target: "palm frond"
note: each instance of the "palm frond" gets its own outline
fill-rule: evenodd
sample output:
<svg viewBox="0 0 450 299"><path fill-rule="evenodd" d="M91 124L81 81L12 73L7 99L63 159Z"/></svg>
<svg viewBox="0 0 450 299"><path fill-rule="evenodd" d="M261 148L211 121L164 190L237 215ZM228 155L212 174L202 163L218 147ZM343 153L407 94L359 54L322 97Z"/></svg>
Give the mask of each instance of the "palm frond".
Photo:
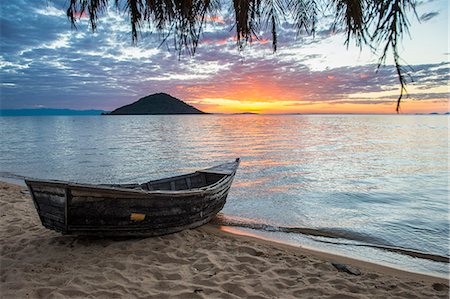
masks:
<svg viewBox="0 0 450 299"><path fill-rule="evenodd" d="M400 94L397 101L396 111L399 112L400 104L403 97L407 92L406 85L407 87L408 82L407 78L410 77L401 62L401 61L398 49L399 44L405 33L409 34L409 28L410 24L406 14L406 10L412 10L415 14L415 0L379 0L372 3L374 5L369 10L371 18L376 21L375 28L371 36L371 40L377 45L382 46L382 53L379 59L378 69L385 63L389 50L392 51L395 66L400 86Z"/></svg>
<svg viewBox="0 0 450 299"><path fill-rule="evenodd" d="M127 10L130 17L130 21L132 30L132 42L136 44L138 37L138 30L140 29L143 16L141 12L142 11L144 11L143 6L143 4L141 0L127 0L125 8L125 12ZM118 5L118 0L116 0L116 5Z"/></svg>
<svg viewBox="0 0 450 299"><path fill-rule="evenodd" d="M302 32L303 30L308 34L314 35L317 22L317 17L318 11L317 2L314 0L289 0L286 5L294 22L296 28L298 33Z"/></svg>
<svg viewBox="0 0 450 299"><path fill-rule="evenodd" d="M76 28L76 21L82 16L86 13L88 14L92 30L94 31L96 30L98 17L101 14L107 9L109 0L70 0L69 6L67 10L67 15L73 27Z"/></svg>
<svg viewBox="0 0 450 299"><path fill-rule="evenodd" d="M206 15L213 15L218 12L220 8L220 4L219 0L125 0L127 1L114 0L115 5L121 10L128 13L130 19L131 29L132 43L136 43L143 22L147 22L154 25L157 30L165 36L164 40L172 36L175 49L180 53L185 50L192 55L194 54L198 44ZM71 22L72 26L76 28L76 23L83 14L88 13L92 29L95 30L97 25L98 16L108 8L109 0L71 0L66 14Z"/></svg>
<svg viewBox="0 0 450 299"><path fill-rule="evenodd" d="M233 5L235 16L235 20L236 40L239 48L242 49L245 44L250 41L251 42L253 38L258 36L258 30L259 26L258 22L260 15L260 0L233 0Z"/></svg>
<svg viewBox="0 0 450 299"><path fill-rule="evenodd" d="M269 29L272 35L272 48L275 53L277 49L277 28L280 23L280 17L285 17L284 8L285 3L281 0L264 0L262 4L263 7L262 12L262 20L265 29Z"/></svg>
<svg viewBox="0 0 450 299"><path fill-rule="evenodd" d="M355 40L357 46L362 47L362 45L366 43L366 35L367 29L365 25L367 22L365 14L364 13L366 0L334 0L335 8L335 19L333 27L336 28L337 25L344 25L347 36L345 43L348 46L352 38Z"/></svg>

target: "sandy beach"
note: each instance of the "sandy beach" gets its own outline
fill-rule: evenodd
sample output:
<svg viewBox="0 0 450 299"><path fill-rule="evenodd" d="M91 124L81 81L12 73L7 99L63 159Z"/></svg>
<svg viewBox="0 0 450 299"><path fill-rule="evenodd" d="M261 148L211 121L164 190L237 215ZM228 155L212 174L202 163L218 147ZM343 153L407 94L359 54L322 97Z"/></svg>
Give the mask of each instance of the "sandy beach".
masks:
<svg viewBox="0 0 450 299"><path fill-rule="evenodd" d="M226 298L449 298L449 280L402 271L345 258L233 234L208 224L198 229L155 238L127 239L99 239L82 237L64 236L42 227L30 197L25 187L0 182L0 203L1 281L0 294L2 298ZM347 264L352 270L360 271L360 275L353 275L338 270L331 263Z"/></svg>

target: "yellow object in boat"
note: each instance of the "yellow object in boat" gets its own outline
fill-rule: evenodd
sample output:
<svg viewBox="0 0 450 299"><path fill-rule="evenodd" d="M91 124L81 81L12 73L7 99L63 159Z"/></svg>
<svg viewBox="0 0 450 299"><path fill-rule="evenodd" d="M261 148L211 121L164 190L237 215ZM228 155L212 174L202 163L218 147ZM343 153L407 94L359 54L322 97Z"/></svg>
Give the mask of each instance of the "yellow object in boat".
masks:
<svg viewBox="0 0 450 299"><path fill-rule="evenodd" d="M131 213L130 218L130 220L135 221L142 221L144 220L146 215L145 214L135 213Z"/></svg>

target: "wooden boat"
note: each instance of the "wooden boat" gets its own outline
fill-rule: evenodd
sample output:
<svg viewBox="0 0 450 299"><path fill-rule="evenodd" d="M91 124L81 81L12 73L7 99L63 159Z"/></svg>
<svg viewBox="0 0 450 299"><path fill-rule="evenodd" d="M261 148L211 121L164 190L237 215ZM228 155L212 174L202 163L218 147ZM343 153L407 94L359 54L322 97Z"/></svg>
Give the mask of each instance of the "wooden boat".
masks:
<svg viewBox="0 0 450 299"><path fill-rule="evenodd" d="M184 175L150 181L142 184L98 185L81 184L62 181L25 179L41 221L45 227L65 234L106 236L154 236L172 233L186 229L198 227L208 222L223 208L234 177L239 164L239 158L234 161Z"/></svg>

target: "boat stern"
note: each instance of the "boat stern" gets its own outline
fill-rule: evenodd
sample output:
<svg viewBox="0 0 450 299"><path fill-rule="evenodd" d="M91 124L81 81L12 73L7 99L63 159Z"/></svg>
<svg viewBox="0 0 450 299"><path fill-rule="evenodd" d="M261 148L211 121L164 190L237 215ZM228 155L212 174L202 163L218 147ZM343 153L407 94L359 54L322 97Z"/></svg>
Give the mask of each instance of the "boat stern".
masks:
<svg viewBox="0 0 450 299"><path fill-rule="evenodd" d="M26 183L31 195L40 219L44 227L60 232L64 234L67 233L67 195L69 191L65 188L64 184L40 182L38 181L25 180Z"/></svg>

